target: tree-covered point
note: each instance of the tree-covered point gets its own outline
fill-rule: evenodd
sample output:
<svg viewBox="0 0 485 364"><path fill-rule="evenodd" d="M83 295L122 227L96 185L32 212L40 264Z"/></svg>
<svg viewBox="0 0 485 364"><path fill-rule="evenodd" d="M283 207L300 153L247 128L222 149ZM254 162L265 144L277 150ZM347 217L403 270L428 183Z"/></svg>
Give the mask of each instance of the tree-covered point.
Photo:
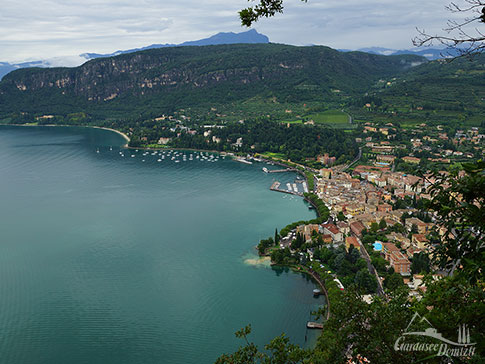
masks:
<svg viewBox="0 0 485 364"><path fill-rule="evenodd" d="M316 125L293 125L289 127L280 123L262 120L249 120L244 122L228 123L219 128L205 128L201 126L194 126L195 135L179 129L174 131L170 131L170 125L152 121L141 124L134 130L131 146L136 147L149 144L156 143L160 137L173 137L170 146L180 148L188 148L238 152L248 154L268 152L281 154L285 160L290 160L296 162L302 162L309 158L313 158L322 153L338 156L338 161L342 163L354 159L358 152L358 148L353 137L340 130ZM241 144L235 144L241 138ZM147 141L140 140L143 136Z"/></svg>

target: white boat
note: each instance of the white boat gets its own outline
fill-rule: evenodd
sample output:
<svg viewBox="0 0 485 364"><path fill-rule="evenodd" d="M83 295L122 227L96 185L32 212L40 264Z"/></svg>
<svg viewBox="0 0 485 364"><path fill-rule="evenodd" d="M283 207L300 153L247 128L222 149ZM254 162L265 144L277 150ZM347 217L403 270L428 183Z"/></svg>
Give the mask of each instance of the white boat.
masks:
<svg viewBox="0 0 485 364"><path fill-rule="evenodd" d="M262 168L263 172L268 173L269 173L269 170L265 167Z"/></svg>
<svg viewBox="0 0 485 364"><path fill-rule="evenodd" d="M252 162L247 160L243 158L236 158L235 160L242 163L249 164L253 164Z"/></svg>

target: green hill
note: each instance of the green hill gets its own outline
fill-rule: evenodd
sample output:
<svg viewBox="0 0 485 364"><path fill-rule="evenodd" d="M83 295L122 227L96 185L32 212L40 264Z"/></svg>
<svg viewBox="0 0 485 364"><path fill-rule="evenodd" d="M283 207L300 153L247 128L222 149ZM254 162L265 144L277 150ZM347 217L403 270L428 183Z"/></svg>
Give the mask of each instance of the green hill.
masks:
<svg viewBox="0 0 485 364"><path fill-rule="evenodd" d="M411 69L394 78L388 78L374 85L367 97L354 99L352 114L358 118L366 120L397 120L409 124L426 122L464 125L479 125L484 121L485 109L485 55L476 55L471 60L467 58L459 58L452 61L433 61ZM370 109L362 106L367 102L373 103Z"/></svg>

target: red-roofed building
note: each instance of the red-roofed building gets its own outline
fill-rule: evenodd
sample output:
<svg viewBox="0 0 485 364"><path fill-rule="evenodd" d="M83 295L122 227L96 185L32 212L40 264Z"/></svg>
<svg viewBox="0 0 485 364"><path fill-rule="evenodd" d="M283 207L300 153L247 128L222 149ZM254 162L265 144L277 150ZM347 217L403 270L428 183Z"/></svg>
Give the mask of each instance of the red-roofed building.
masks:
<svg viewBox="0 0 485 364"><path fill-rule="evenodd" d="M403 275L410 275L410 262L408 258L403 254L401 252L394 244L390 243L383 243L383 251L385 259L390 263L396 273Z"/></svg>
<svg viewBox="0 0 485 364"><path fill-rule="evenodd" d="M352 246L356 249L360 251L360 245L356 237L352 236L350 237L346 237L345 242L345 246L348 253L350 246Z"/></svg>
<svg viewBox="0 0 485 364"><path fill-rule="evenodd" d="M388 212L392 211L392 206L388 204L381 204L377 206L377 211L382 212Z"/></svg>
<svg viewBox="0 0 485 364"><path fill-rule="evenodd" d="M352 232L353 233L357 236L360 237L362 232L365 228L365 226L359 221L355 221L351 223L350 224L350 228Z"/></svg>
<svg viewBox="0 0 485 364"><path fill-rule="evenodd" d="M332 236L332 240L335 242L342 242L343 238L342 234L335 224L322 224L322 226L324 234L328 234Z"/></svg>

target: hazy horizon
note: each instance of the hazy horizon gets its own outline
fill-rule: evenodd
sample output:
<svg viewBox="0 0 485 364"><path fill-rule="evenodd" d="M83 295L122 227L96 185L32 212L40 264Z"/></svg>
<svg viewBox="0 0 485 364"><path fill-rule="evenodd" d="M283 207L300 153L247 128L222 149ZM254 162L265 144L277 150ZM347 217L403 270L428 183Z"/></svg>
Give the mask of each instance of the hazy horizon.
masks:
<svg viewBox="0 0 485 364"><path fill-rule="evenodd" d="M167 1L162 3L151 0L146 0L141 4L128 2L124 0L109 0L102 3L92 0L83 1L73 0L68 5L58 0L20 1L6 0L0 16L0 43L1 61L11 63L60 57L76 57L83 53L110 53L120 50L145 47L152 44L179 43L206 38L220 32L242 32L249 29L241 26L237 12L250 4L244 0L239 0L228 3L221 0L213 0L202 3L191 0ZM424 3L413 0L398 4L390 0L370 0L365 2L349 0L344 3L334 0L302 2L298 0L286 0L285 12L269 19L261 19L253 28L270 38L270 42L297 45L323 45L338 49L356 49L368 47L382 47L396 49L412 49L411 39L417 34L416 27L423 28L430 32L440 32L452 14L445 10L446 1L432 0Z"/></svg>

